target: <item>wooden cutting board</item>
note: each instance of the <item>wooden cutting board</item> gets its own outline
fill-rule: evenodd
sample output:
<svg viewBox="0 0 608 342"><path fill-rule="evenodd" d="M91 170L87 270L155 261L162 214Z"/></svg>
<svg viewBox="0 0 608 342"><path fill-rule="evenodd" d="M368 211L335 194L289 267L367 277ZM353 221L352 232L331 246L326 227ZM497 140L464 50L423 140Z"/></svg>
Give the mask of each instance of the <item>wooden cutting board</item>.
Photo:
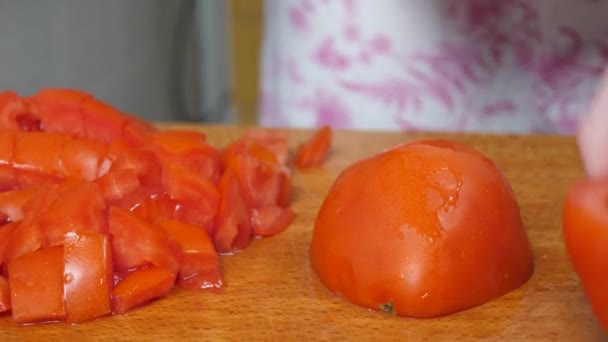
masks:
<svg viewBox="0 0 608 342"><path fill-rule="evenodd" d="M307 340L438 341L442 340L545 341L593 341L606 339L592 315L579 283L566 257L561 235L561 211L568 185L583 174L574 139L570 137L470 135L433 135L398 133L336 132L331 156L323 167L305 172L295 172L293 205L298 217L287 231L275 237L253 241L249 248L236 255L223 258L226 286L224 295L178 290L169 296L122 316L108 317L78 325L54 324L18 327L6 316L0 317L0 341L21 340L52 341L75 340L191 340L206 341ZM448 138L468 143L497 161L510 181L520 203L525 223L536 257L536 270L530 281L518 290L485 305L442 318L422 320L401 318L356 307L327 291L310 268L308 251L314 219L325 194L340 171L356 160L403 142L432 136ZM208 133L209 140L219 147L242 134L244 128L167 125L173 127L201 129ZM309 131L290 131L292 147L310 135Z"/></svg>

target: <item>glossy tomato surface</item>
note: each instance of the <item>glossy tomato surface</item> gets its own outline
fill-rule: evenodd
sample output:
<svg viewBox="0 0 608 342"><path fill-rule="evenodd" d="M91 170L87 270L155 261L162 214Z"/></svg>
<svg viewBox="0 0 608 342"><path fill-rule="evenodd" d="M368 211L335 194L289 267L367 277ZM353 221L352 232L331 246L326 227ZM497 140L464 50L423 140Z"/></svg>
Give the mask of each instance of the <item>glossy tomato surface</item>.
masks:
<svg viewBox="0 0 608 342"><path fill-rule="evenodd" d="M587 179L576 182L569 190L563 212L563 234L566 248L574 269L579 276L594 313L604 328L608 330L608 275L606 271L608 264L608 179Z"/></svg>
<svg viewBox="0 0 608 342"><path fill-rule="evenodd" d="M339 176L325 198L315 224L311 246L312 266L324 284L332 291L344 297L355 304L376 310L385 310L399 315L419 318L441 316L477 306L499 297L519 287L527 281L533 272L533 254L523 226L517 201L506 179L494 163L480 153L464 145L448 141L421 141L398 146L370 158L359 161L348 168Z"/></svg>

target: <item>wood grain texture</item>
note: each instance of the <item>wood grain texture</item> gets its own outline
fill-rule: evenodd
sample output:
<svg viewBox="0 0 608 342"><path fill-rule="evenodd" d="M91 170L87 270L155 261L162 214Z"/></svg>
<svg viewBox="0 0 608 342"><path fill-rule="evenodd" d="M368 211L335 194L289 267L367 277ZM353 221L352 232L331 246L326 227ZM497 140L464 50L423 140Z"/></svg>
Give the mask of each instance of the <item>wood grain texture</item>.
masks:
<svg viewBox="0 0 608 342"><path fill-rule="evenodd" d="M542 341L596 341L606 339L592 315L579 283L566 257L561 235L561 210L569 184L583 174L574 139L570 137L530 136L457 135L355 132L336 132L331 156L322 168L294 174L295 191L293 201L298 218L287 231L272 238L255 240L249 248L235 256L224 257L222 261L227 287L223 295L177 290L168 297L122 316L110 317L74 326L63 324L17 327L8 316L0 318L1 341L46 340L156 340L245 341L328 340L337 341L362 340L436 341L443 340ZM498 162L512 185L521 206L525 224L536 256L536 268L531 280L518 290L485 305L442 318L422 320L401 318L356 307L328 292L310 269L308 250L314 219L325 194L335 177L350 163L399 143L432 136L448 138L470 144ZM188 126L204 130L215 145L220 146L239 136L245 128ZM309 131L291 131L292 147L310 135Z"/></svg>

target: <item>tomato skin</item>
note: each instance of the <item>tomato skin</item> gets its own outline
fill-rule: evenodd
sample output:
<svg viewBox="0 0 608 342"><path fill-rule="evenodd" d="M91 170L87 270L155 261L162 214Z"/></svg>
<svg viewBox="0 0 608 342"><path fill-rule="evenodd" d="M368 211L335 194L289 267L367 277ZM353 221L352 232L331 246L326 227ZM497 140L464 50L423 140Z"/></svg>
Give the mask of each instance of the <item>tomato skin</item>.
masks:
<svg viewBox="0 0 608 342"><path fill-rule="evenodd" d="M338 177L326 197L316 219L311 246L311 263L321 281L333 292L340 294L353 303L375 310L389 310L399 315L418 318L442 316L483 304L517 288L527 281L533 272L533 254L523 227L519 207L507 181L493 163L479 153L456 143L431 141L405 144L353 164Z"/></svg>
<svg viewBox="0 0 608 342"><path fill-rule="evenodd" d="M608 193L608 179L583 179L574 183L569 190L563 210L563 236L566 248L573 267L580 279L586 295L597 318L604 329L608 330L608 276L605 271L608 264L608 217L605 200Z"/></svg>
<svg viewBox="0 0 608 342"><path fill-rule="evenodd" d="M145 268L136 270L130 273L118 283L112 292L111 300L112 304L112 312L115 314L123 314L156 298L165 296L170 292L174 285L174 273L170 270L165 268L152 266Z"/></svg>
<svg viewBox="0 0 608 342"><path fill-rule="evenodd" d="M8 279L11 296L12 316L16 323L32 323L44 321L64 320L66 315L63 297L63 272L64 266L62 245L31 252L11 261L8 265Z"/></svg>
<svg viewBox="0 0 608 342"><path fill-rule="evenodd" d="M310 140L301 144L298 148L295 158L295 163L297 167L302 169L315 167L320 165L327 157L331 145L332 129L328 126L324 126L318 130Z"/></svg>
<svg viewBox="0 0 608 342"><path fill-rule="evenodd" d="M66 321L73 323L83 322L106 315L111 313L110 295L113 284L113 272L111 246L108 235L92 231L78 231L65 234L64 247L64 292L66 311Z"/></svg>

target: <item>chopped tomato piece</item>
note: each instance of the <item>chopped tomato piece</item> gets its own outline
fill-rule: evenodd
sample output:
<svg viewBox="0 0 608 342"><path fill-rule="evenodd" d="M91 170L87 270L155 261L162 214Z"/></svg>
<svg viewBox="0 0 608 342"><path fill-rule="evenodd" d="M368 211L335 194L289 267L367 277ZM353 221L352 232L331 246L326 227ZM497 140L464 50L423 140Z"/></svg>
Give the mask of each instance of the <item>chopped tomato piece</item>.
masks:
<svg viewBox="0 0 608 342"><path fill-rule="evenodd" d="M112 292L111 298L112 306L112 312L116 314L123 314L154 299L165 296L170 292L174 285L174 275L171 270L165 268L152 266L150 267L136 270L130 273L123 279L119 282Z"/></svg>
<svg viewBox="0 0 608 342"><path fill-rule="evenodd" d="M0 313L5 312L11 309L10 293L7 279L1 275L0 276Z"/></svg>
<svg viewBox="0 0 608 342"><path fill-rule="evenodd" d="M218 252L223 253L227 253L231 252L235 249L244 249L249 243L252 235L249 212L249 209L243 197L240 187L238 179L232 169L228 169L222 176L219 185L219 189L221 196L221 200L215 223L215 227L213 233L214 244Z"/></svg>
<svg viewBox="0 0 608 342"><path fill-rule="evenodd" d="M107 230L106 206L99 187L96 183L86 182L82 182L62 190L48 208L35 219L32 220L41 230L45 237L45 241L47 246L62 244L66 233L77 231L95 231L105 233Z"/></svg>
<svg viewBox="0 0 608 342"><path fill-rule="evenodd" d="M167 268L177 275L179 270L179 258L180 250L178 245L172 241L164 230L138 217L127 211L112 206L109 210L109 231L113 238L112 241L114 266L119 271L126 271L132 269L140 268L150 264L155 266Z"/></svg>
<svg viewBox="0 0 608 342"><path fill-rule="evenodd" d="M14 139L15 135L14 131L4 130L0 130L0 165L7 165L12 163L14 159Z"/></svg>
<svg viewBox="0 0 608 342"><path fill-rule="evenodd" d="M28 188L30 189L22 189L14 190L10 191L0 192L0 211L1 215L6 217L9 222L15 222L23 220L23 208L27 202L31 200L37 193L36 189Z"/></svg>
<svg viewBox="0 0 608 342"><path fill-rule="evenodd" d="M161 176L161 166L157 157L152 152L141 149L134 149L117 140L111 144L109 148L108 157L113 161L109 172L121 170L133 170L138 176L142 185L156 185L160 184Z"/></svg>
<svg viewBox="0 0 608 342"><path fill-rule="evenodd" d="M250 140L254 141L263 146L267 149L273 152L275 156L277 161L281 164L286 164L288 159L288 137L287 133L278 131L274 131L265 129L252 129L246 133L244 138Z"/></svg>
<svg viewBox="0 0 608 342"><path fill-rule="evenodd" d="M33 188L38 187L44 185L52 184L56 184L60 183L63 179L62 177L50 175L45 173L40 172L31 170L15 169L14 172L15 178L15 182L18 188Z"/></svg>
<svg viewBox="0 0 608 342"><path fill-rule="evenodd" d="M4 261L9 262L14 259L38 250L43 246L44 238L42 233L38 227L34 225L29 225L19 224L11 229L10 235L8 235L6 244L4 248Z"/></svg>
<svg viewBox="0 0 608 342"><path fill-rule="evenodd" d="M64 268L63 255L63 245L49 248L36 250L13 260L8 264L8 278L11 297L12 317L16 323L32 323L44 321L55 321L64 319L66 315L63 297L63 284L64 280L63 273Z"/></svg>
<svg viewBox="0 0 608 342"><path fill-rule="evenodd" d="M160 186L144 186L130 193L129 193L115 201L110 201L109 205L123 209L132 213L136 216L142 219L151 221L174 218L177 205L178 204L166 195Z"/></svg>
<svg viewBox="0 0 608 342"><path fill-rule="evenodd" d="M326 158L330 148L331 142L332 131L329 126L325 126L315 133L315 134L310 140L300 145L296 153L295 162L296 166L300 168L309 168L319 166Z"/></svg>
<svg viewBox="0 0 608 342"><path fill-rule="evenodd" d="M17 174L15 169L10 165L0 164L0 191L14 190L21 187L20 183L17 179Z"/></svg>
<svg viewBox="0 0 608 342"><path fill-rule="evenodd" d="M222 152L221 156L222 160L222 166L224 169L230 166L235 158L244 155L252 157L258 160L258 161L273 164L278 164L279 162L276 155L273 152L263 145L254 140L246 139L240 139L227 146Z"/></svg>
<svg viewBox="0 0 608 342"><path fill-rule="evenodd" d="M158 223L168 234L171 238L178 242L181 248L181 257L178 284L183 287L196 289L221 288L222 282L220 269L219 258L209 235L204 228L190 224L175 220L163 220Z"/></svg>
<svg viewBox="0 0 608 342"><path fill-rule="evenodd" d="M136 172L132 169L123 169L121 170L111 171L94 181L99 185L104 197L105 201L115 201L139 189L141 186L140 180Z"/></svg>
<svg viewBox="0 0 608 342"><path fill-rule="evenodd" d="M110 296L113 285L113 274L111 244L107 235L92 231L78 231L65 234L64 249L64 293L67 318L67 322L81 322L103 316L111 313Z"/></svg>
<svg viewBox="0 0 608 342"><path fill-rule="evenodd" d="M83 179L88 181L92 181L99 177L106 172L110 162L106 158L108 151L107 145L97 141L86 139L69 139L63 145L61 151L61 163L60 168L64 177Z"/></svg>
<svg viewBox="0 0 608 342"><path fill-rule="evenodd" d="M275 235L286 229L292 222L295 217L294 209L288 208L284 208L277 206L269 206L271 207L255 208L251 210L251 224L254 235L263 237Z"/></svg>
<svg viewBox="0 0 608 342"><path fill-rule="evenodd" d="M61 166L61 153L62 147L70 137L64 134L35 132L30 133L23 133L15 134L14 147L14 157L13 162L16 168L25 170L34 171L48 175L55 176L63 176L60 174Z"/></svg>
<svg viewBox="0 0 608 342"><path fill-rule="evenodd" d="M79 105L91 95L82 92L63 89L43 89L35 95L25 99L29 106L31 118L38 121L39 130L43 131L74 134L81 136L84 131L84 119ZM29 131L23 127L22 130Z"/></svg>
<svg viewBox="0 0 608 342"><path fill-rule="evenodd" d="M19 130L23 128L20 126L18 118L22 116L26 113L27 109L23 100L19 96L16 92L12 91L4 91L0 93L0 127L7 129Z"/></svg>
<svg viewBox="0 0 608 342"><path fill-rule="evenodd" d="M209 229L213 223L214 218L219 204L220 198L216 185L209 180L201 177L191 170L173 163L164 165L162 179L162 183L169 196L179 204L179 209L176 213L176 218L192 224L200 225Z"/></svg>

